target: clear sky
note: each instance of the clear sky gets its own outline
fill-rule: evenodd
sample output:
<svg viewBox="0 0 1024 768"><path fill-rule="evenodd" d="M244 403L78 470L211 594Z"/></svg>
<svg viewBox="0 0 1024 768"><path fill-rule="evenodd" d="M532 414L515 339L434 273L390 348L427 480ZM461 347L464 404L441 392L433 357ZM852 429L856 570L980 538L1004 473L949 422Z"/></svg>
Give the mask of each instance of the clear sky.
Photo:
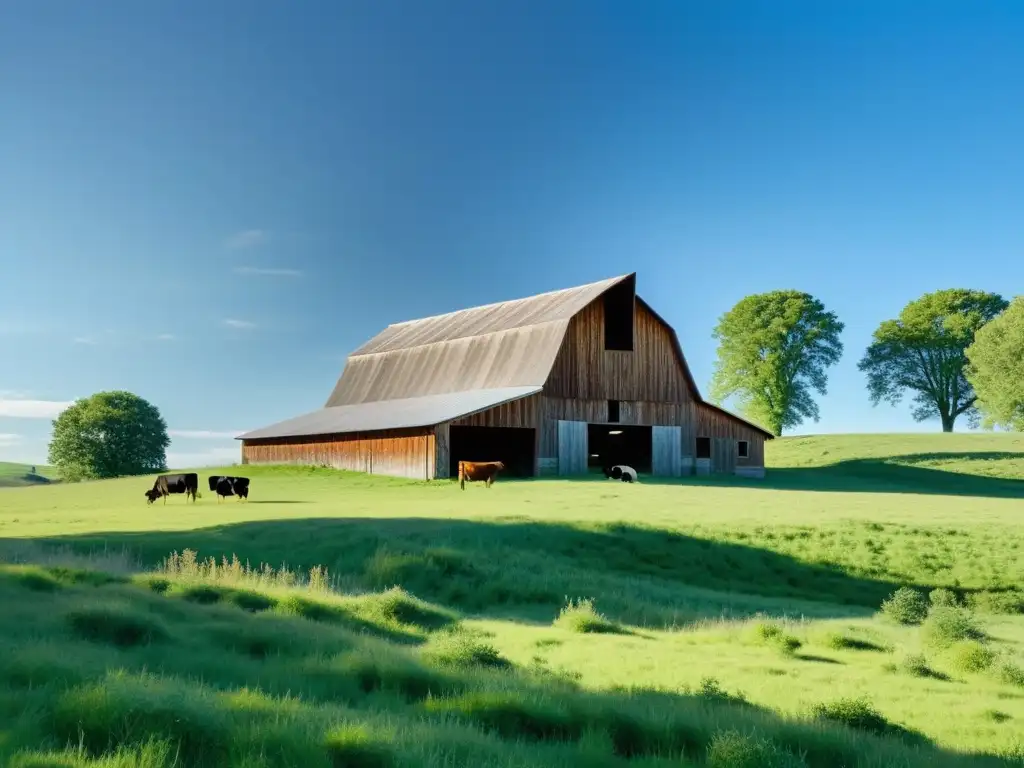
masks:
<svg viewBox="0 0 1024 768"><path fill-rule="evenodd" d="M389 323L637 271L639 291L676 329L697 381L705 391L714 366L713 328L719 316L748 293L793 287L817 295L846 322L844 360L832 370L820 420L800 432L939 430L938 423L915 425L906 406L871 408L857 363L876 325L923 292L955 286L1024 294L1024 4L877 0L764 2L387 0L275 2L256 0L105 0L101 3L0 1L0 459L43 462L52 413L61 403L105 389L130 389L158 405L172 430L171 465L238 459L232 435L322 406L352 349Z"/></svg>

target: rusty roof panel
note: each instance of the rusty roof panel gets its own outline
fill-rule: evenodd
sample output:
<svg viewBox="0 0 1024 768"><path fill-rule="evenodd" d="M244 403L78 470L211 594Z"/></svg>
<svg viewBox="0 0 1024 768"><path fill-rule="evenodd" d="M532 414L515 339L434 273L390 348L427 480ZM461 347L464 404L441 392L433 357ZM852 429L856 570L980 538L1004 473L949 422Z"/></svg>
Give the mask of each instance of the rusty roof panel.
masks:
<svg viewBox="0 0 1024 768"><path fill-rule="evenodd" d="M398 429L431 426L468 415L537 393L541 390L541 386L524 386L475 390L369 402L358 404L328 407L240 435L237 439L247 440L295 436L311 436Z"/></svg>

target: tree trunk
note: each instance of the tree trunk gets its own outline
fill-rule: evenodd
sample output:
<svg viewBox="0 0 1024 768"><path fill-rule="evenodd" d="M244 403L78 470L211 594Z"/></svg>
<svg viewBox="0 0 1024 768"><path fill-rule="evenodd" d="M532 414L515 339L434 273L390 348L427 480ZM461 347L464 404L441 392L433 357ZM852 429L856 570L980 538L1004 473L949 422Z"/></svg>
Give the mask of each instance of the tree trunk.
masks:
<svg viewBox="0 0 1024 768"><path fill-rule="evenodd" d="M943 433L949 433L953 432L953 428L955 417L943 415L941 416L942 428Z"/></svg>

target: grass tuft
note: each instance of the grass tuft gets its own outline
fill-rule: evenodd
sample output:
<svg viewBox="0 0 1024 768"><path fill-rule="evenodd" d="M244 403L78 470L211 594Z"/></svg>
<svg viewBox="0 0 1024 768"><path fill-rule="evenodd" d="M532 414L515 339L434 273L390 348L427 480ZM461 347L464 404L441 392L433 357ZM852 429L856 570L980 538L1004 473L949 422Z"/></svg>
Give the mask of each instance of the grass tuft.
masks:
<svg viewBox="0 0 1024 768"><path fill-rule="evenodd" d="M553 625L575 633L614 634L624 633L624 629L618 624L610 620L596 610L592 599L580 599L575 602L571 598L561 610Z"/></svg>
<svg viewBox="0 0 1024 768"><path fill-rule="evenodd" d="M395 756L389 747L386 739L375 738L368 728L358 725L346 724L335 727L326 735L324 744L332 765L336 768L388 768L396 764Z"/></svg>
<svg viewBox="0 0 1024 768"><path fill-rule="evenodd" d="M477 666L504 669L511 667L511 663L505 658L491 645L480 640L475 634L462 630L435 632L423 653L426 660L441 665L459 667L472 667Z"/></svg>
<svg viewBox="0 0 1024 768"><path fill-rule="evenodd" d="M578 739L586 728L586 720L551 702L533 700L518 692L481 692L468 693L458 697L427 700L424 705L428 712L453 714L471 721L488 730L508 739L524 739L550 741L566 741Z"/></svg>
<svg viewBox="0 0 1024 768"><path fill-rule="evenodd" d="M754 622L751 632L754 642L774 649L785 656L791 656L802 647L802 642L796 637L786 633L781 625L775 622L765 621Z"/></svg>
<svg viewBox="0 0 1024 768"><path fill-rule="evenodd" d="M839 632L832 632L826 634L823 639L823 644L827 647L833 650L847 650L883 652L887 650L886 647L879 644Z"/></svg>
<svg viewBox="0 0 1024 768"><path fill-rule="evenodd" d="M879 735L884 735L892 732L892 726L874 707L866 698L841 698L831 702L821 703L812 707L812 715L815 719L842 724L854 729L865 731Z"/></svg>
<svg viewBox="0 0 1024 768"><path fill-rule="evenodd" d="M1004 661L996 668L997 678L1003 684L1024 688L1024 667L1009 661Z"/></svg>
<svg viewBox="0 0 1024 768"><path fill-rule="evenodd" d="M707 748L706 764L711 768L802 768L807 765L802 759L779 747L770 740L742 733L733 729L716 732Z"/></svg>

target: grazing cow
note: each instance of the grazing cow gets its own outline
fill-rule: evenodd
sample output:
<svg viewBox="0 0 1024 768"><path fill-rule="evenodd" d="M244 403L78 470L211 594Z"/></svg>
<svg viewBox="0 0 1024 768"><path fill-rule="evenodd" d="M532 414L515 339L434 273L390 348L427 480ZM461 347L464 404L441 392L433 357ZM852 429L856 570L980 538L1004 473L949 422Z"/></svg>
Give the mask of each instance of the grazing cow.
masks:
<svg viewBox="0 0 1024 768"><path fill-rule="evenodd" d="M144 493L150 505L157 498L162 496L166 505L166 497L171 494L184 493L187 501L189 494L195 503L198 488L198 475L194 473L184 473L182 474L171 474L158 476L152 489Z"/></svg>
<svg viewBox="0 0 1024 768"><path fill-rule="evenodd" d="M216 492L219 502L224 497L236 495L238 500L245 499L247 500L250 480L245 477L219 476L209 476L209 487L212 492Z"/></svg>
<svg viewBox="0 0 1024 768"><path fill-rule="evenodd" d="M485 462L479 462L459 461L458 466L458 477L461 489L464 490L466 480L473 481L484 480L488 489L493 483L498 472L504 469L504 465L501 461Z"/></svg>
<svg viewBox="0 0 1024 768"><path fill-rule="evenodd" d="M636 481L637 475L635 469L626 465L615 465L603 469L606 478L619 479L624 482L632 483Z"/></svg>

